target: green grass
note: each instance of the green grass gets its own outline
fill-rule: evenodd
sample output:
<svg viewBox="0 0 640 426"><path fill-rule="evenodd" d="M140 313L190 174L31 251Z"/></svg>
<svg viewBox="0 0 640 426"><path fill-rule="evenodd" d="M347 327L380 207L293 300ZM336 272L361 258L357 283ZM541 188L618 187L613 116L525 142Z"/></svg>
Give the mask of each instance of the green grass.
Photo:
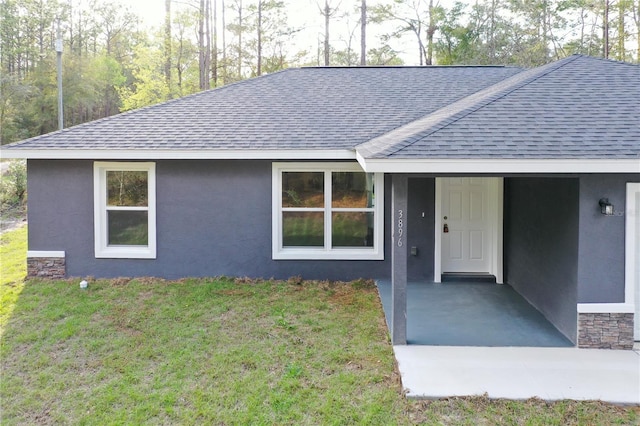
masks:
<svg viewBox="0 0 640 426"><path fill-rule="evenodd" d="M27 228L25 225L13 231L4 233L0 237L0 336L1 338L7 322L15 306L19 296L24 286L24 279L26 275Z"/></svg>
<svg viewBox="0 0 640 426"><path fill-rule="evenodd" d="M297 278L278 282L241 279L187 279L170 282L154 279L91 280L88 289L80 290L77 279L56 282L32 280L5 305L4 294L24 272L4 274L5 257L24 263L24 229L3 235L3 315L9 316L0 348L3 375L0 382L1 424L246 424L375 424L488 424L540 425L553 424L638 424L638 410L594 402L492 401L484 397L447 399L439 401L408 401L403 397L375 286L366 280L349 283L303 282Z"/></svg>

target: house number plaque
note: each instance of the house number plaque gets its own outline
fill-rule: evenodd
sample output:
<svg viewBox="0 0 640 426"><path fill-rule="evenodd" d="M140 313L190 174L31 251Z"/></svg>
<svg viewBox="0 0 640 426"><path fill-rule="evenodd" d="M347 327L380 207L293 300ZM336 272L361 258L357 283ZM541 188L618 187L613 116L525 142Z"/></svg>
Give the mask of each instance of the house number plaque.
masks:
<svg viewBox="0 0 640 426"><path fill-rule="evenodd" d="M397 243L398 247L402 247L403 245L403 225L404 227L403 218L403 211L404 210L400 209L398 210L397 231L398 240Z"/></svg>

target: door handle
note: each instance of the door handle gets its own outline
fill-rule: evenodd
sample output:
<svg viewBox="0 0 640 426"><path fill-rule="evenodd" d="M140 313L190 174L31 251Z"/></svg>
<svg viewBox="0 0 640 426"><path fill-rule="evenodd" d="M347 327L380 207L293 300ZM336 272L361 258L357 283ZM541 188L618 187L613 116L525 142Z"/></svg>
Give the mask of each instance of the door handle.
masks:
<svg viewBox="0 0 640 426"><path fill-rule="evenodd" d="M443 232L446 233L450 232L449 231L448 226L445 222L443 229Z"/></svg>

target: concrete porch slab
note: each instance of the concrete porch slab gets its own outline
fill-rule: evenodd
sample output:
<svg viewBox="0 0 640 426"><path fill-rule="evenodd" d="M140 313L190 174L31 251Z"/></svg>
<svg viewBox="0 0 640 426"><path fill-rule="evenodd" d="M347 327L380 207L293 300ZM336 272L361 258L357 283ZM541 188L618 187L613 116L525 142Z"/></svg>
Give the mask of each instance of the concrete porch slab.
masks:
<svg viewBox="0 0 640 426"><path fill-rule="evenodd" d="M414 345L512 347L574 347L571 341L561 334L549 321L510 286L506 284L497 284L466 282L434 283L429 282L407 282L407 342ZM391 282L387 280L376 280L389 329L391 330Z"/></svg>
<svg viewBox="0 0 640 426"><path fill-rule="evenodd" d="M406 346L393 346L403 384L409 398L441 398L455 396L470 396L487 394L490 398L525 399L536 397L546 400L597 400L621 404L640 404L640 354L636 351L625 351L565 348L428 346L408 345Z"/></svg>

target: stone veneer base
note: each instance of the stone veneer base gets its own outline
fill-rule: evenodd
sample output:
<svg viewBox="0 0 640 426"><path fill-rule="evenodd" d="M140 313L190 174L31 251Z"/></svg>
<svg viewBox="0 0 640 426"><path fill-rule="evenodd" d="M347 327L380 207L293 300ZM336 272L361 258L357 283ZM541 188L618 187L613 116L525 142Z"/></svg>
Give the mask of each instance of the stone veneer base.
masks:
<svg viewBox="0 0 640 426"><path fill-rule="evenodd" d="M32 278L62 279L66 277L66 261L64 257L27 257L27 277Z"/></svg>
<svg viewBox="0 0 640 426"><path fill-rule="evenodd" d="M633 324L634 318L634 313L578 313L578 347L583 348L614 349L632 349L634 342Z"/></svg>

